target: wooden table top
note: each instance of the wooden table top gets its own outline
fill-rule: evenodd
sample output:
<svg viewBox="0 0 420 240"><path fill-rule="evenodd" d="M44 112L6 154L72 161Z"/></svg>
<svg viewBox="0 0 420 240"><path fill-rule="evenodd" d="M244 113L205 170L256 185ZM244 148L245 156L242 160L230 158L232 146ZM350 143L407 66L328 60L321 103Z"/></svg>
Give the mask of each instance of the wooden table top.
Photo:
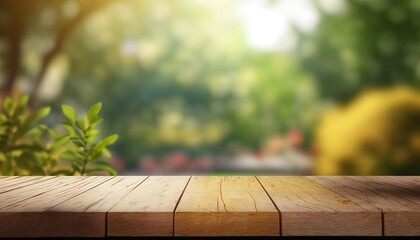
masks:
<svg viewBox="0 0 420 240"><path fill-rule="evenodd" d="M0 237L93 237L122 236L420 236L420 177L408 176L389 177L311 176L126 176L109 177L100 176L80 177L0 177Z"/></svg>

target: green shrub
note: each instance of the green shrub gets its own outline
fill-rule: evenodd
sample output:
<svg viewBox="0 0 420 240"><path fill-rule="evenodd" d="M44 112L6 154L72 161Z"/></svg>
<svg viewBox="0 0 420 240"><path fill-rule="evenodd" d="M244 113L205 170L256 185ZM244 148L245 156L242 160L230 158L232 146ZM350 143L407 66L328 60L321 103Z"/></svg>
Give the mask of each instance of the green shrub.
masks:
<svg viewBox="0 0 420 240"><path fill-rule="evenodd" d="M112 175L116 175L115 171L103 158L111 156L106 148L117 140L118 135L113 135L97 141L95 139L99 132L96 128L97 124L102 120L98 115L102 105L100 102L92 106L86 115L79 120L76 119L76 115L74 109L66 105L61 106L65 119L61 124L66 130L65 134L39 123L39 121L49 115L50 107L44 107L34 111L30 111L28 107L28 96L21 96L17 101L13 102L11 98L6 98L3 105L3 111L0 115L0 163L1 175L86 175L101 172L106 172Z"/></svg>

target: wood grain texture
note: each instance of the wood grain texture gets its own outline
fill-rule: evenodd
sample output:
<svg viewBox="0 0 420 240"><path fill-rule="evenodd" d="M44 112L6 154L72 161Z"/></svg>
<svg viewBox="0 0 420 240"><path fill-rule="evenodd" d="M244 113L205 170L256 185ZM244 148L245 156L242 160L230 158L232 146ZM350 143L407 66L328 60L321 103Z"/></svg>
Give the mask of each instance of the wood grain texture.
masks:
<svg viewBox="0 0 420 240"><path fill-rule="evenodd" d="M78 213L89 212L107 212L116 204L127 194L131 191L143 181L148 177L145 176L117 176L91 189L60 203L47 210L53 212L74 212Z"/></svg>
<svg viewBox="0 0 420 240"><path fill-rule="evenodd" d="M403 177L290 177L286 176L270 177L231 176L227 177L211 176L190 177L186 176L164 176L76 177L15 177L0 177L0 237L95 237L120 236L279 236L281 227L283 236L320 236L363 235L408 236L420 236L420 177L411 176Z"/></svg>
<svg viewBox="0 0 420 240"><path fill-rule="evenodd" d="M21 178L21 176L0 176L0 187L5 183L9 182L13 182L15 180L19 178Z"/></svg>
<svg viewBox="0 0 420 240"><path fill-rule="evenodd" d="M24 187L25 186L39 183L40 182L45 181L55 177L49 177L33 176L30 176L26 177L21 177L7 178L3 177L0 181L0 194Z"/></svg>
<svg viewBox="0 0 420 240"><path fill-rule="evenodd" d="M0 233L0 237L56 237L60 236L67 237L92 237L105 236L105 213L100 217L89 213L77 218L72 212L48 212L48 210L64 201L72 198L111 179L113 177L56 177L30 186L26 186L16 190L0 194Z"/></svg>
<svg viewBox="0 0 420 240"><path fill-rule="evenodd" d="M46 211L58 204L99 185L113 178L111 177L77 177L73 178L69 177L55 177L57 178L52 178L44 182L30 186L26 186L17 190L5 193L0 195L0 211L15 212L41 212Z"/></svg>
<svg viewBox="0 0 420 240"><path fill-rule="evenodd" d="M383 214L383 231L385 236L420 236L420 177L308 177L311 179L339 193L364 208L370 210L381 209Z"/></svg>
<svg viewBox="0 0 420 240"><path fill-rule="evenodd" d="M108 212L108 236L173 236L173 213L182 193L185 188L190 177L188 176L151 176L138 186L131 191Z"/></svg>
<svg viewBox="0 0 420 240"><path fill-rule="evenodd" d="M41 195L46 193L54 189L61 188L67 186L73 182L74 183L81 181L82 179L81 177L69 178L44 177L37 179L33 179L33 184L27 184L17 187L18 184L12 186L16 186L13 190L4 192L0 194L0 211L8 211L7 207L10 205L16 204L20 202L24 201L32 197Z"/></svg>
<svg viewBox="0 0 420 240"><path fill-rule="evenodd" d="M282 236L381 236L381 215L379 210L369 211L363 209L348 199L308 179L301 177L282 176L280 177L261 176L257 177L272 199L281 213Z"/></svg>
<svg viewBox="0 0 420 240"><path fill-rule="evenodd" d="M245 176L235 176L215 177L198 176L192 177L180 201L175 213L175 236L279 236L280 232L279 213L255 177Z"/></svg>

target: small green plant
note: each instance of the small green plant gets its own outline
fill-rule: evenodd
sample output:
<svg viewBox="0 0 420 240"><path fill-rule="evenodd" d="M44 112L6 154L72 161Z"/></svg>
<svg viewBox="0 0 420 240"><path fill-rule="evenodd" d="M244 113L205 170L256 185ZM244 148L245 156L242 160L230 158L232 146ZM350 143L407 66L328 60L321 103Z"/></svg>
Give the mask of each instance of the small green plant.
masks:
<svg viewBox="0 0 420 240"><path fill-rule="evenodd" d="M99 171L106 171L112 175L116 175L115 171L106 161L97 161L104 155L109 157L110 154L106 147L114 143L118 139L118 135L114 134L96 142L95 141L95 137L100 132L96 129L96 125L103 119L98 116L98 114L102 106L102 102L100 102L93 105L89 110L86 116L79 120L76 119L76 114L73 108L67 105L62 105L62 111L66 118L62 123L68 133L69 138L73 144L73 147L67 156L72 163L72 172L63 172L70 175L78 174L82 175Z"/></svg>
<svg viewBox="0 0 420 240"><path fill-rule="evenodd" d="M105 161L101 160L105 157L111 157L106 147L114 143L119 136L113 135L95 142L95 138L99 133L95 126L102 120L98 115L102 105L98 103L92 106L85 117L80 120L76 120L76 115L74 110L69 106L63 104L62 109L66 119L62 123L67 132L65 134L39 123L39 121L49 115L50 107L44 107L37 110L31 111L28 106L28 96L24 95L14 101L10 98L6 98L3 105L3 110L0 114L0 165L1 175L87 175L92 173L105 171L112 175L116 174L115 170ZM67 159L70 163L65 164ZM66 165L71 166L65 168Z"/></svg>
<svg viewBox="0 0 420 240"><path fill-rule="evenodd" d="M43 174L45 163L39 158L36 158L39 153L44 151L44 147L36 141L31 141L31 137L29 133L38 123L38 121L49 114L50 108L42 108L34 112L30 113L27 110L28 96L24 96L14 103L10 98L6 98L3 105L4 113L0 113L0 145L1 153L0 158L2 175L13 175L21 173L18 169L30 171L39 174Z"/></svg>

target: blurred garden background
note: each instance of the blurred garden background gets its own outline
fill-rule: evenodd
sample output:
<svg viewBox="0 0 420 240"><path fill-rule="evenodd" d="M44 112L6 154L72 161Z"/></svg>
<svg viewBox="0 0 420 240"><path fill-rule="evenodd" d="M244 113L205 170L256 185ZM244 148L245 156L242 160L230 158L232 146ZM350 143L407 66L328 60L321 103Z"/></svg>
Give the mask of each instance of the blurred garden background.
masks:
<svg viewBox="0 0 420 240"><path fill-rule="evenodd" d="M239 174L303 175L308 174L335 175L420 175L420 0L216 0L212 1L196 0L0 0L0 102L8 95L28 93L32 107L51 106L51 114L42 122L57 123L61 122L60 104L72 105L82 115L93 104L102 100L100 131L102 135L119 134L119 140L109 148L111 155L110 162L120 175Z"/></svg>

